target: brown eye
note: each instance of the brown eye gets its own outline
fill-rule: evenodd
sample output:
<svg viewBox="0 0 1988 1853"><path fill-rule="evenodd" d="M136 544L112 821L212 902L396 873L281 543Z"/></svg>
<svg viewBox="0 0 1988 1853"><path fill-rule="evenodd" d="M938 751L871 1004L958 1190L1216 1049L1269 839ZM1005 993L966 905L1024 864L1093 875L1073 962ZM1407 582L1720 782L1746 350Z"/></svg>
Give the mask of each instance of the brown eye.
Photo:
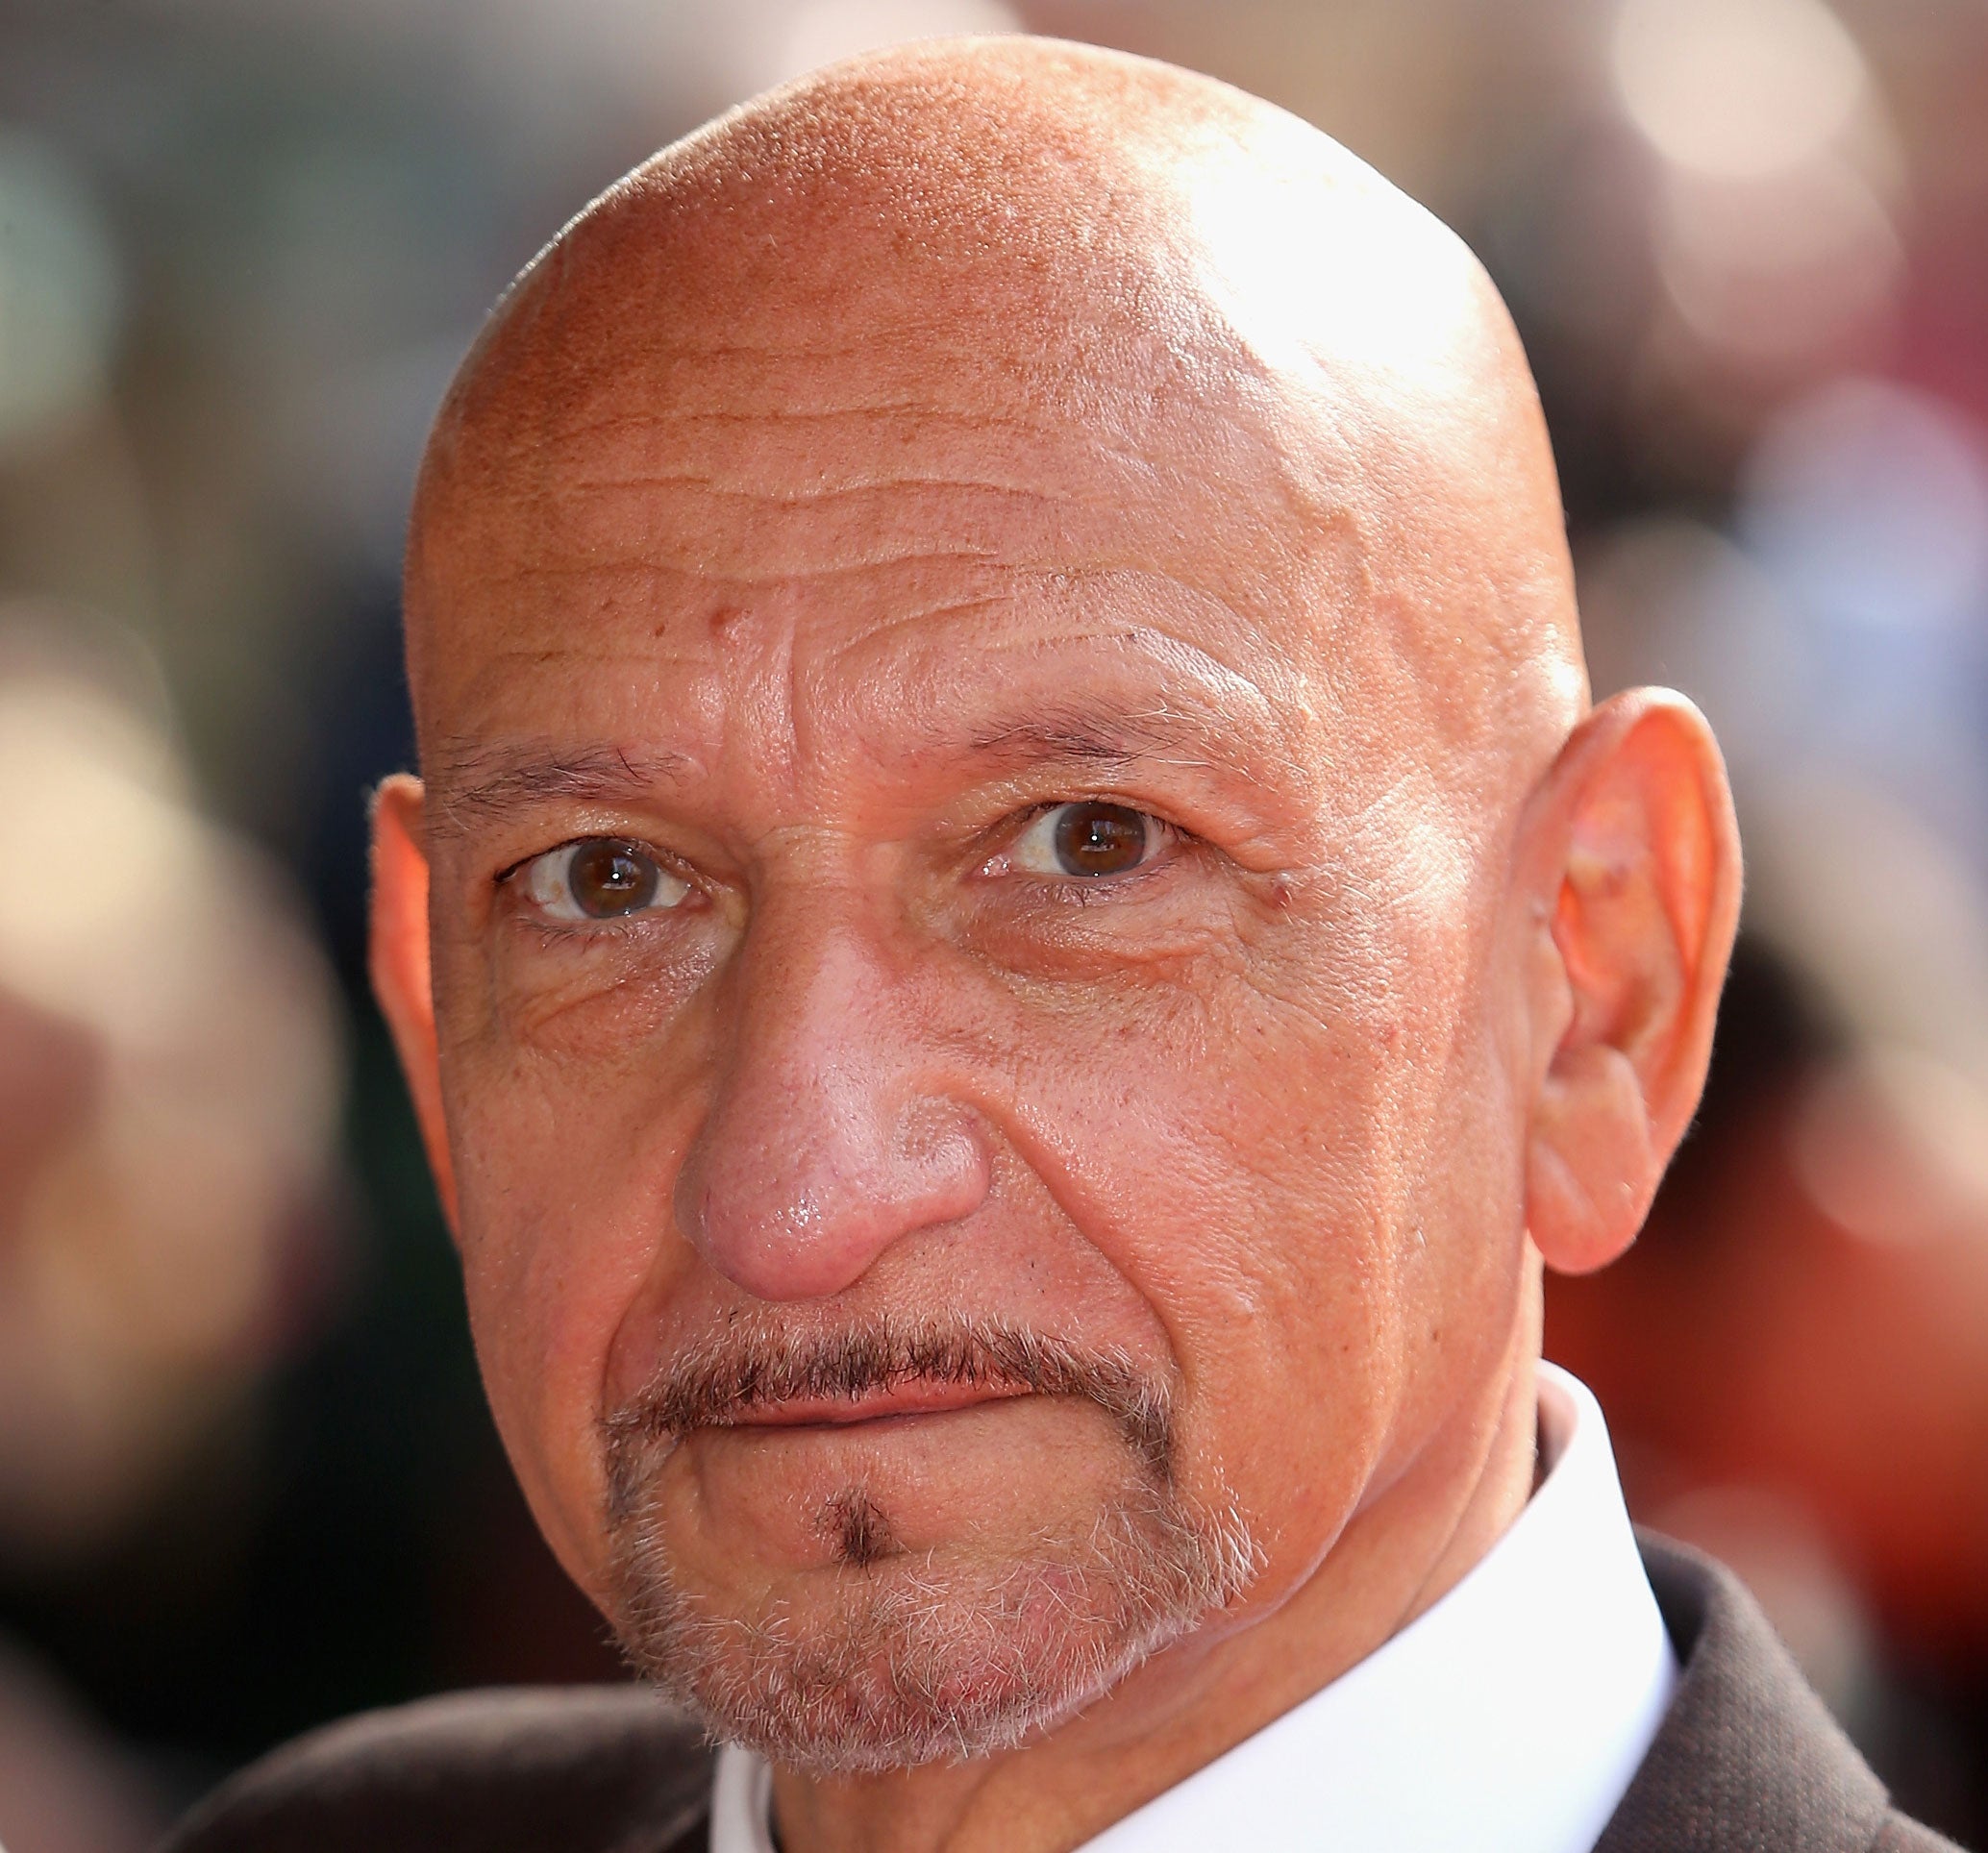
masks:
<svg viewBox="0 0 1988 1853"><path fill-rule="evenodd" d="M655 862L630 845L608 840L580 845L572 855L567 874L568 886L580 910L592 918L609 918L638 910L652 902L661 874Z"/></svg>
<svg viewBox="0 0 1988 1853"><path fill-rule="evenodd" d="M1144 864L1153 849L1156 827L1153 818L1131 807L1101 801L1081 801L1056 805L1035 820L1016 845L1015 862L1031 873L1094 879L1128 873Z"/></svg>
<svg viewBox="0 0 1988 1853"><path fill-rule="evenodd" d="M571 843L534 859L525 870L525 887L533 902L551 917L562 920L614 920L649 910L676 906L688 892L687 884L662 868L641 846L626 840L599 838Z"/></svg>

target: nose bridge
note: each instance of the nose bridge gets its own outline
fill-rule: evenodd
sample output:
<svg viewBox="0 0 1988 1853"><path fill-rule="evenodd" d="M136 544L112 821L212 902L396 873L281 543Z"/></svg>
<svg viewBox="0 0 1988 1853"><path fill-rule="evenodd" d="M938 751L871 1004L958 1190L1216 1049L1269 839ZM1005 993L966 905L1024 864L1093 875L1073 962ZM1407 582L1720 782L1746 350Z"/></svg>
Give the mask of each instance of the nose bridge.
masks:
<svg viewBox="0 0 1988 1853"><path fill-rule="evenodd" d="M758 1297L779 1300L825 1296L850 1286L900 1236L969 1214L987 1190L987 1157L971 1110L946 1094L902 958L888 946L888 928L852 897L828 889L801 902L771 899L758 911L741 951L732 1023L704 1127L678 1181L676 1215L684 1233L716 1269Z"/></svg>

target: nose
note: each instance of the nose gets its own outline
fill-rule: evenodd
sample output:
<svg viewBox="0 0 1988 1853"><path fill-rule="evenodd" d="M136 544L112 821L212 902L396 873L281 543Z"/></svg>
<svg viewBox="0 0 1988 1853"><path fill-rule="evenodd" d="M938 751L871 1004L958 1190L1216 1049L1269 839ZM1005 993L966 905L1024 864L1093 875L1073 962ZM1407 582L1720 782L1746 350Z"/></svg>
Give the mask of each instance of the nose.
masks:
<svg viewBox="0 0 1988 1853"><path fill-rule="evenodd" d="M736 1013L708 1116L678 1178L674 1209L679 1225L710 1265L758 1298L789 1300L830 1296L853 1284L900 1237L969 1215L988 1194L990 1164L975 1115L946 1094L928 1055L929 1017L923 984L853 934L798 931L747 946Z"/></svg>

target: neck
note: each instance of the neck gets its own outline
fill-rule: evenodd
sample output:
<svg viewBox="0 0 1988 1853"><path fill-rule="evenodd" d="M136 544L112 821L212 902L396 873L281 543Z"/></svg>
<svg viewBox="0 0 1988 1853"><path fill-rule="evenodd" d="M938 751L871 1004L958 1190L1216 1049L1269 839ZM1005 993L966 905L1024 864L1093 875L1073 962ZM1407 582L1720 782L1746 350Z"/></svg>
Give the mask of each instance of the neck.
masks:
<svg viewBox="0 0 1988 1853"><path fill-rule="evenodd" d="M1501 1369L1429 1438L1382 1493L1363 1503L1314 1572L1285 1601L1236 1627L1194 1636L1160 1654L1074 1720L1002 1755L857 1778L815 1779L775 1770L775 1805L785 1853L1066 1853L1250 1737L1355 1665L1448 1593L1490 1549L1527 1502L1535 1470L1537 1312L1522 1321Z"/></svg>

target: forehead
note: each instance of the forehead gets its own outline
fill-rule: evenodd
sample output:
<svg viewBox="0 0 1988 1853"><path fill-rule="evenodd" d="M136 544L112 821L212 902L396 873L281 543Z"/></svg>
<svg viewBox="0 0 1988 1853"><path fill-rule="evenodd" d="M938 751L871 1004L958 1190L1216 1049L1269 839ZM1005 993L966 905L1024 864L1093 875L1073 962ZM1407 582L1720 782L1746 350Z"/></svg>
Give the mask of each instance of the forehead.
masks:
<svg viewBox="0 0 1988 1853"><path fill-rule="evenodd" d="M1329 656L1343 676L1372 645L1357 474L1254 353L1156 265L1116 269L1112 288L1077 291L1069 278L966 262L917 266L880 289L876 263L767 279L708 263L708 252L640 249L632 259L548 280L452 417L425 481L408 587L424 737L473 729L537 679L575 701L627 686L632 664L685 676L741 662L795 679L943 702L957 686L1054 663L1052 674L1121 682L1129 660L1159 679L1191 658L1303 705Z"/></svg>

